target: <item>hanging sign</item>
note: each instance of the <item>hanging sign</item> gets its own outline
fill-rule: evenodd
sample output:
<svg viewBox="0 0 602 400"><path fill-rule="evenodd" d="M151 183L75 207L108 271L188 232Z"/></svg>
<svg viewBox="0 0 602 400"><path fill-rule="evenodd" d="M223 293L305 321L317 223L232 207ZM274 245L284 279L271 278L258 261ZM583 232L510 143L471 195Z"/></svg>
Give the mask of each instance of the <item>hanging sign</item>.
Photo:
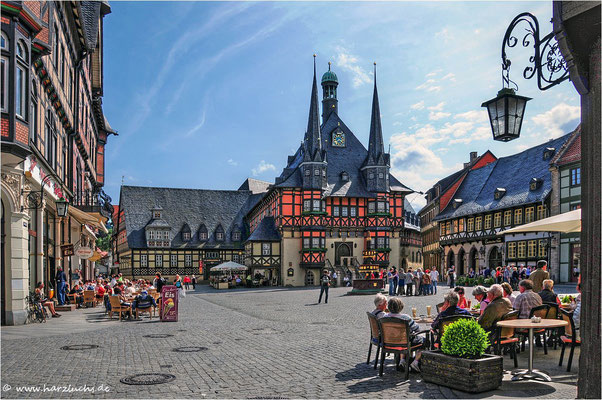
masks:
<svg viewBox="0 0 602 400"><path fill-rule="evenodd" d="M87 247L80 247L75 251L75 255L83 259L88 259L92 257L94 253L94 252L91 248Z"/></svg>
<svg viewBox="0 0 602 400"><path fill-rule="evenodd" d="M203 260L199 260L199 274L203 275L201 274L203 274L203 269L204 265L203 264Z"/></svg>
<svg viewBox="0 0 602 400"><path fill-rule="evenodd" d="M64 244L66 245L61 245L61 251L62 257L64 257L71 256L75 254L74 249L74 245L72 244Z"/></svg>

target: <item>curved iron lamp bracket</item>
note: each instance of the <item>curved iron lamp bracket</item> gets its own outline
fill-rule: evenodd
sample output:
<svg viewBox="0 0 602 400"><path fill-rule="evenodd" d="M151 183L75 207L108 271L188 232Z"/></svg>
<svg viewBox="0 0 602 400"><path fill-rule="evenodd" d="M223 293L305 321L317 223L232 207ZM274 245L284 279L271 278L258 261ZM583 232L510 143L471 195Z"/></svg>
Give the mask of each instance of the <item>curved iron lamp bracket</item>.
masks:
<svg viewBox="0 0 602 400"><path fill-rule="evenodd" d="M529 65L523 70L523 77L530 80L536 73L538 86L540 90L546 90L560 83L569 78L569 73L567 65L560 51L559 45L556 41L552 32L540 39L540 33L538 21L536 17L530 13L526 12L516 16L507 29L502 44L502 78L504 87L509 87L511 83L518 89L517 84L509 79L509 71L511 63L506 54L506 48L512 48L521 43L522 47L526 48L533 47L534 54L529 57ZM519 25L526 25L524 36L519 40L520 35L513 35L514 30Z"/></svg>
<svg viewBox="0 0 602 400"><path fill-rule="evenodd" d="M47 174L41 181L41 187L39 191L30 191L27 195L27 207L23 207L23 209L38 209L42 207L44 199L44 186L50 182L51 176Z"/></svg>

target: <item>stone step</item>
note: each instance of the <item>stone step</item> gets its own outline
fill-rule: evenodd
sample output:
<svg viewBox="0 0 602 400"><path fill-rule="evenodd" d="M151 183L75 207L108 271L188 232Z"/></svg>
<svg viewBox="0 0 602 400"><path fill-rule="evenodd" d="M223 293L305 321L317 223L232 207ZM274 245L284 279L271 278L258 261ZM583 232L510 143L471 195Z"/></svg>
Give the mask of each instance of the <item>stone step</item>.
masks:
<svg viewBox="0 0 602 400"><path fill-rule="evenodd" d="M66 311L75 311L76 309L76 305L74 304L66 304L64 305L55 305L55 309L57 312Z"/></svg>

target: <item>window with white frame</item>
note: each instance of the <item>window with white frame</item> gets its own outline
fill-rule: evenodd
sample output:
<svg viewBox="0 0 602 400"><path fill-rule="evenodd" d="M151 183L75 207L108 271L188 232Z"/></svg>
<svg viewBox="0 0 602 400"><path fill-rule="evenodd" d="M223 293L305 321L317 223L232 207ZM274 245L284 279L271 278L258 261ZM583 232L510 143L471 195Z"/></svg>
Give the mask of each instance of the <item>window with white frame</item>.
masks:
<svg viewBox="0 0 602 400"><path fill-rule="evenodd" d="M155 238L155 232L153 230L149 230L148 233L148 239L150 240L154 240Z"/></svg>
<svg viewBox="0 0 602 400"><path fill-rule="evenodd" d="M373 202L369 202L368 205L368 213L374 213L375 211L375 203Z"/></svg>
<svg viewBox="0 0 602 400"><path fill-rule="evenodd" d="M1 49L8 50L9 45L8 47L9 42L8 38L4 32L1 32L1 40L0 38Z"/></svg>
<svg viewBox="0 0 602 400"><path fill-rule="evenodd" d="M224 233L222 232L216 232L216 240L219 241L223 241L224 239Z"/></svg>
<svg viewBox="0 0 602 400"><path fill-rule="evenodd" d="M207 232L202 231L200 232L199 233L199 239L202 240L207 240L207 234L208 236Z"/></svg>
<svg viewBox="0 0 602 400"><path fill-rule="evenodd" d="M191 237L191 233L189 232L183 232L183 240L185 241L189 241Z"/></svg>
<svg viewBox="0 0 602 400"><path fill-rule="evenodd" d="M266 256L271 254L271 243L262 243L262 255Z"/></svg>
<svg viewBox="0 0 602 400"><path fill-rule="evenodd" d="M380 248L385 248L385 238L383 237L378 237L377 240L377 247Z"/></svg>
<svg viewBox="0 0 602 400"><path fill-rule="evenodd" d="M355 207L350 207L350 216L352 217L356 217L357 215L357 208Z"/></svg>
<svg viewBox="0 0 602 400"><path fill-rule="evenodd" d="M320 246L320 238L312 238L312 248L319 248Z"/></svg>
<svg viewBox="0 0 602 400"><path fill-rule="evenodd" d="M303 211L311 211L311 200L304 200L303 205Z"/></svg>
<svg viewBox="0 0 602 400"><path fill-rule="evenodd" d="M192 265L192 255L190 254L185 254L185 267L191 267Z"/></svg>
<svg viewBox="0 0 602 400"><path fill-rule="evenodd" d="M178 265L178 258L177 254L172 254L170 257L170 263L171 267L177 267Z"/></svg>
<svg viewBox="0 0 602 400"><path fill-rule="evenodd" d="M155 262L157 267L162 267L163 263L163 255L159 254L155 255Z"/></svg>
<svg viewBox="0 0 602 400"><path fill-rule="evenodd" d="M321 204L320 200L313 200L313 211L321 211Z"/></svg>
<svg viewBox="0 0 602 400"><path fill-rule="evenodd" d="M140 257L140 265L142 268L146 268L148 265L148 256L146 254L142 254Z"/></svg>
<svg viewBox="0 0 602 400"><path fill-rule="evenodd" d="M163 240L169 240L169 231L163 231Z"/></svg>
<svg viewBox="0 0 602 400"><path fill-rule="evenodd" d="M30 100L31 105L30 118L30 132L29 137L31 142L35 145L37 142L38 120L38 103L37 105L38 99L37 88L35 79L32 82L32 90Z"/></svg>
<svg viewBox="0 0 602 400"><path fill-rule="evenodd" d="M15 84L16 82L15 93L15 111L17 115L23 119L26 119L27 99L27 73L26 68L20 65L17 65L16 72L16 77Z"/></svg>
<svg viewBox="0 0 602 400"><path fill-rule="evenodd" d="M308 238L304 238L303 241L303 248L305 249L310 248L310 239Z"/></svg>
<svg viewBox="0 0 602 400"><path fill-rule="evenodd" d="M9 63L7 58L2 57L0 61L1 61L0 67L1 79L1 110L4 112L8 111L8 69ZM4 34L2 37L4 42Z"/></svg>
<svg viewBox="0 0 602 400"><path fill-rule="evenodd" d="M232 240L235 241L240 241L241 237L241 232L239 231L234 231L232 234Z"/></svg>

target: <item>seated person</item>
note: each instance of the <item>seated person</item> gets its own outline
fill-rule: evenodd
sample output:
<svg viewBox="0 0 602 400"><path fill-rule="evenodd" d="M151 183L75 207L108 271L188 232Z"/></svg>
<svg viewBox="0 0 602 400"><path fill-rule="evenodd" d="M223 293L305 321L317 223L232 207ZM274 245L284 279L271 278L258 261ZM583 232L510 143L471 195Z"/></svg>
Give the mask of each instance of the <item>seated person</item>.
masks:
<svg viewBox="0 0 602 400"><path fill-rule="evenodd" d="M132 305L127 300L125 296L125 291L123 282L118 282L114 288L113 287L113 291L115 295L119 296L120 304L123 306L129 307ZM125 315L129 318L131 318L131 314L129 311Z"/></svg>
<svg viewBox="0 0 602 400"><path fill-rule="evenodd" d="M400 314L404 306L403 302L398 297L393 297L389 299L388 304L389 313L386 314L382 317L389 317L398 318L409 322L409 326L411 333L415 334L412 339L411 345L423 344L424 337L417 335L420 330L419 326L408 314ZM415 360L411 363L410 368L417 372L420 372L419 363L421 352L416 352ZM404 353L401 356L400 366L405 369Z"/></svg>
<svg viewBox="0 0 602 400"><path fill-rule="evenodd" d="M96 295L95 293L96 298L101 299L103 299L106 291L102 284L98 284L96 288Z"/></svg>
<svg viewBox="0 0 602 400"><path fill-rule="evenodd" d="M127 283L127 287L125 291L125 294L132 296L135 294L136 290L131 281Z"/></svg>
<svg viewBox="0 0 602 400"><path fill-rule="evenodd" d="M517 297L514 303L514 308L520 311L519 318L524 319L529 318L531 309L534 307L542 305L542 300L540 296L532 290L533 284L531 280L527 279L520 281L519 288L520 293Z"/></svg>
<svg viewBox="0 0 602 400"><path fill-rule="evenodd" d="M376 307L371 313L378 318L382 318L386 313L385 311L387 307L387 299L383 294L379 293L375 296L374 301L374 303Z"/></svg>
<svg viewBox="0 0 602 400"><path fill-rule="evenodd" d="M150 296L146 290L143 290L140 295L138 295L132 304L132 308L133 310L140 309L145 309L151 307L151 306L156 308L156 304L155 299L151 296Z"/></svg>
<svg viewBox="0 0 602 400"><path fill-rule="evenodd" d="M47 298L44 292L44 285L42 282L38 282L35 291L35 300L39 302L43 306L48 307L49 311L50 311L53 318L57 318L61 316L60 314L56 313L54 306L54 302Z"/></svg>
<svg viewBox="0 0 602 400"><path fill-rule="evenodd" d="M487 307L490 301L488 299L487 293L488 293L487 289L484 287L479 285L472 291L472 295L474 296L476 300L480 302L480 314L482 315L484 311Z"/></svg>
<svg viewBox="0 0 602 400"><path fill-rule="evenodd" d="M469 311L464 308L459 307L459 297L457 291L449 291L444 297L444 303L440 308L440 312L434 320L431 326L433 329L437 329L440 320L443 318L456 315L471 315Z"/></svg>
<svg viewBox="0 0 602 400"><path fill-rule="evenodd" d="M75 294L75 301L79 309L82 306L83 302L83 291L80 286L77 283L69 292L70 296L71 295Z"/></svg>
<svg viewBox="0 0 602 400"><path fill-rule="evenodd" d="M553 292L554 281L550 279L546 279L542 282L543 290L538 293L541 298L543 303L555 303L560 305L561 303L557 295Z"/></svg>
<svg viewBox="0 0 602 400"><path fill-rule="evenodd" d="M503 297L508 299L514 307L514 301L515 303L516 296L513 295L513 291L512 286L507 282L502 283L503 292Z"/></svg>
<svg viewBox="0 0 602 400"><path fill-rule="evenodd" d="M512 306L509 300L503 297L503 290L502 286L498 284L494 284L489 289L487 296L489 303L478 319L478 321L482 328L489 332L493 331L498 321L506 314L512 311Z"/></svg>
<svg viewBox="0 0 602 400"><path fill-rule="evenodd" d="M464 287L458 286L454 288L454 292L458 294L459 300L457 304L457 307L465 309L468 308L468 304L465 295Z"/></svg>

